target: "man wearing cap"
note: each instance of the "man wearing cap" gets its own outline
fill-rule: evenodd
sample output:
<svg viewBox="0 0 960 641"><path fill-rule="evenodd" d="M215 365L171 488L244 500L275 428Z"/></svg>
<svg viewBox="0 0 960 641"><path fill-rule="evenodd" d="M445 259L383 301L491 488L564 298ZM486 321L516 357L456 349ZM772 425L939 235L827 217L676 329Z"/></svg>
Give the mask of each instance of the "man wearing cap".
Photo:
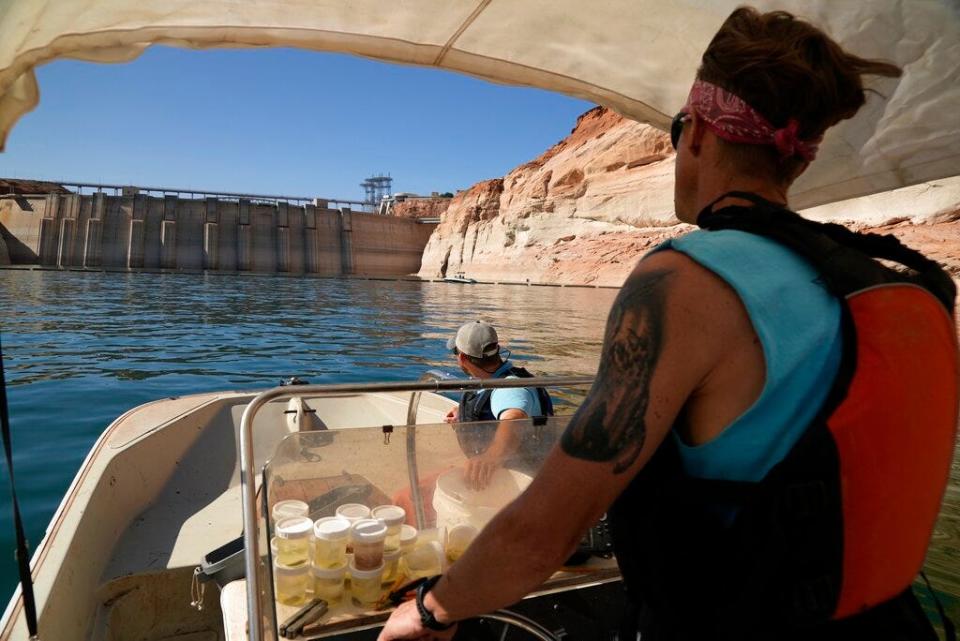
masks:
<svg viewBox="0 0 960 641"><path fill-rule="evenodd" d="M505 464L518 467L538 467L538 452L545 454L544 447L528 442L520 426L512 425L507 421L553 415L552 402L543 388L512 388L463 393L458 408L451 409L446 418L447 422L474 423L484 421L501 421L495 429L491 425L459 426L457 433L461 446L468 457L465 472L468 483L477 488L485 487L494 471ZM456 336L447 340L447 346L457 358L461 370L473 379L533 377L526 369L517 367L502 357L497 331L490 325L479 320L462 325Z"/></svg>

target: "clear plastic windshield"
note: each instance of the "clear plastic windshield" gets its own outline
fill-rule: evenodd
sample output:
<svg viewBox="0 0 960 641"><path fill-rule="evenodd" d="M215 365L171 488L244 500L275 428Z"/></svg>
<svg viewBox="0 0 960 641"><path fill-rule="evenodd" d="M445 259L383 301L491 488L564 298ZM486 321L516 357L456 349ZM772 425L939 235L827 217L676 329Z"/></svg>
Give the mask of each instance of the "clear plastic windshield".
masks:
<svg viewBox="0 0 960 641"><path fill-rule="evenodd" d="M277 626L285 623L316 596L337 589L337 566L347 563L343 593L331 599L329 610L301 633L303 638L318 638L378 625L388 616L390 606L385 600L390 591L414 579L440 573L464 553L479 532L496 516L497 512L525 490L567 424L568 416L537 420L360 428L295 433L283 439L264 469L261 509L261 539L262 599L265 621L264 639L277 638ZM343 557L337 523L328 524L331 517L356 519L381 506L395 506L372 515L386 515L390 531L383 544L381 558L348 536ZM283 538L272 513L278 501L300 500L308 505L308 518L327 530L310 540L307 559L295 548L296 540ZM545 591L573 589L618 576L614 560L593 557L581 565L556 573L544 587ZM290 561L320 568L309 572L304 595ZM367 574L356 566L372 567L382 562L373 599ZM280 529L292 527L280 519Z"/></svg>

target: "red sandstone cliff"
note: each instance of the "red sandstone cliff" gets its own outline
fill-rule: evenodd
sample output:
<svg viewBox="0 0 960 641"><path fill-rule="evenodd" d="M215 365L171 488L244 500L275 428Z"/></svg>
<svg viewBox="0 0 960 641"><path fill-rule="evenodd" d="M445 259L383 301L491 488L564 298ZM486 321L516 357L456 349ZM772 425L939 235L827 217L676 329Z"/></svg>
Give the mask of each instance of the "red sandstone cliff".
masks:
<svg viewBox="0 0 960 641"><path fill-rule="evenodd" d="M11 178L0 178L0 194L48 194L52 193L61 194L69 194L71 192L61 184L47 181L27 179Z"/></svg>
<svg viewBox="0 0 960 641"><path fill-rule="evenodd" d="M424 218L439 218L446 212L451 203L452 199L448 197L409 197L403 200L399 200L394 203L392 209L391 214L397 217L417 219Z"/></svg>
<svg viewBox="0 0 960 641"><path fill-rule="evenodd" d="M652 128L643 126L600 107L581 115L570 135L533 161L518 167L502 178L480 182L454 198L425 249L420 276L431 277L459 271L480 279L581 283L620 283L627 267L650 241L677 223L672 214L672 153L667 135Z"/></svg>
<svg viewBox="0 0 960 641"><path fill-rule="evenodd" d="M481 280L547 282L577 284L619 285L642 254L663 240L692 229L678 222L673 214L673 154L667 134L627 119L599 106L581 115L570 135L532 161L516 168L502 178L483 181L454 196L426 247L419 276L432 278L459 272ZM955 178L810 210L804 214L816 219L844 222L862 228L897 235L960 271L960 178Z"/></svg>

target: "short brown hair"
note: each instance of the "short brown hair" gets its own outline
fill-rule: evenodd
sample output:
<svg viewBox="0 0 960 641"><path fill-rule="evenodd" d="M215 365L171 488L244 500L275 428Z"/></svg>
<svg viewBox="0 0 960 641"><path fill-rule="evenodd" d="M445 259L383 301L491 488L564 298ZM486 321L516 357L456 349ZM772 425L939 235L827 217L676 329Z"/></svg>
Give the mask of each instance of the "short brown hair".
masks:
<svg viewBox="0 0 960 641"><path fill-rule="evenodd" d="M765 117L776 128L784 127L792 117L799 122L799 138L806 140L818 138L831 126L855 115L865 102L865 92L861 76L868 74L899 78L902 70L892 63L865 59L846 52L822 30L784 11L761 13L752 7L739 7L726 19L703 54L697 77L734 93ZM721 149L739 168L750 171L773 171L772 178L782 183L792 182L805 161L795 157L780 159L775 149L766 146L737 144L721 140Z"/></svg>
<svg viewBox="0 0 960 641"><path fill-rule="evenodd" d="M500 366L503 362L500 353L496 353L485 357L475 357L468 354L464 354L468 361L484 370L488 370L495 366Z"/></svg>

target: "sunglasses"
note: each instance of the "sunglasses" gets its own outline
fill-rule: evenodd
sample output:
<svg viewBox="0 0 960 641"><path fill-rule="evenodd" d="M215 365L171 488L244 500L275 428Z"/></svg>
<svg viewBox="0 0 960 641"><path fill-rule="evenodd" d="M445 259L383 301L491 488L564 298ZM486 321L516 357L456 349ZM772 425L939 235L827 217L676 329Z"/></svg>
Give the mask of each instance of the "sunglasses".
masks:
<svg viewBox="0 0 960 641"><path fill-rule="evenodd" d="M677 150L684 123L689 120L689 114L682 111L675 115L671 123L670 134L672 146L674 150Z"/></svg>

